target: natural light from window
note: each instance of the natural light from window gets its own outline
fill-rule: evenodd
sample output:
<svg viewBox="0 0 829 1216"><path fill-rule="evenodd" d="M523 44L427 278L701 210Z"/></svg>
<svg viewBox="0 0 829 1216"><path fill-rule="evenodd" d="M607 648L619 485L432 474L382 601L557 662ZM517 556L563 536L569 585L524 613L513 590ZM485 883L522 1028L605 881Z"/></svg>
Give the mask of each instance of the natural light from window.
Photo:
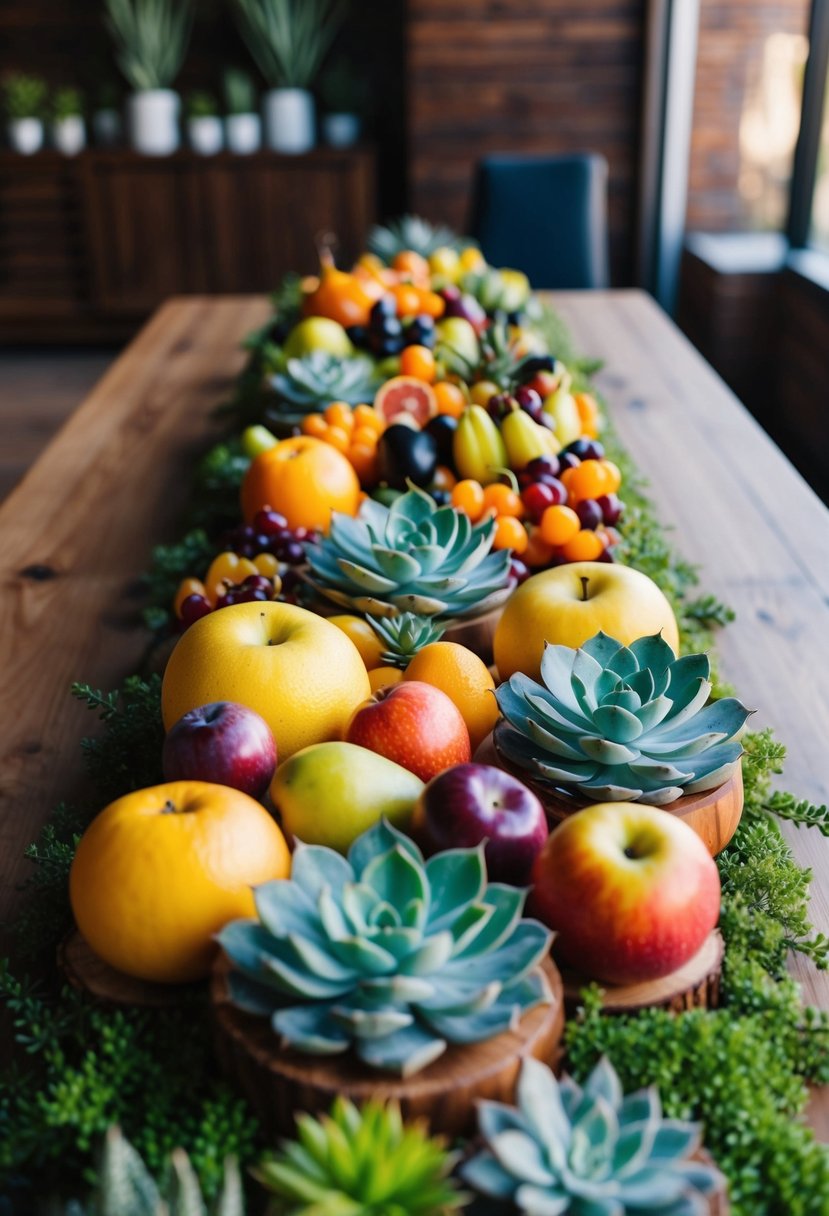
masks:
<svg viewBox="0 0 829 1216"><path fill-rule="evenodd" d="M740 168L738 187L751 227L763 229L780 229L785 225L794 151L798 136L804 68L808 52L808 41L804 35L778 32L769 36L748 80L740 126Z"/></svg>

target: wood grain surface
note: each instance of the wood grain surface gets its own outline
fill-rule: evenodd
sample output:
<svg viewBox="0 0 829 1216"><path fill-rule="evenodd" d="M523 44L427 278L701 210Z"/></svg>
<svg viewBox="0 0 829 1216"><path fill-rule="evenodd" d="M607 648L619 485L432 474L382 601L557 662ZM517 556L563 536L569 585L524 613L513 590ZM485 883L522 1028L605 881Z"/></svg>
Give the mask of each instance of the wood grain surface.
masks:
<svg viewBox="0 0 829 1216"><path fill-rule="evenodd" d="M268 315L264 299L190 297L165 304L116 363L0 509L0 575L2 579L0 721L0 923L7 927L20 897L17 889L28 868L22 853L60 799L70 796L81 775L77 740L90 730L91 715L67 695L72 680L80 679L107 688L135 669L148 638L139 628L135 578L146 566L152 544L176 535L194 458L214 433L209 411L224 397L243 360L239 340ZM790 749L784 786L821 802L827 801L829 710L825 688L829 662L829 513L722 383L652 302L640 292L556 294L553 298L581 351L607 360L600 380L622 437L650 478L653 497L684 555L702 566L702 584L737 609L738 621L720 635L724 673L757 710L756 725L772 724ZM786 831L799 859L816 870L811 913L818 928L829 932L829 842L817 832ZM829 979L799 958L791 964L807 999L829 1009ZM813 1122L829 1140L829 1100L825 1091L813 1106Z"/></svg>

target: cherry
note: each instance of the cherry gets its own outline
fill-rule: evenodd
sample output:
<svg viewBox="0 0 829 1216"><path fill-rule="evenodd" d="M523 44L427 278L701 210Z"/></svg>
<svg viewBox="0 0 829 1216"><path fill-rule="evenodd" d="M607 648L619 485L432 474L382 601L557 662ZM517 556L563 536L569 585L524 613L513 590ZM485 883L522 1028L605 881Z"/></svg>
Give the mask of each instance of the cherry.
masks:
<svg viewBox="0 0 829 1216"><path fill-rule="evenodd" d="M606 525L612 526L616 524L621 517L624 510L624 505L620 498L614 493L599 496L595 501L602 512L603 520Z"/></svg>
<svg viewBox="0 0 829 1216"><path fill-rule="evenodd" d="M557 456L549 455L545 455L533 459L526 465L526 471L534 480L538 480L543 475L550 475L557 478L561 470L560 469L560 461Z"/></svg>
<svg viewBox="0 0 829 1216"><path fill-rule="evenodd" d="M584 437L575 440L566 447L565 452L576 456L581 460L590 459L602 459L604 455L604 446L597 440Z"/></svg>
<svg viewBox="0 0 829 1216"><path fill-rule="evenodd" d="M596 500L590 499L584 499L575 504L574 508L584 529L594 530L601 524L605 522L602 508Z"/></svg>
<svg viewBox="0 0 829 1216"><path fill-rule="evenodd" d="M580 458L570 451L565 450L559 454L558 458L559 466L559 475L568 469L578 467L581 463Z"/></svg>
<svg viewBox="0 0 829 1216"><path fill-rule="evenodd" d="M529 578L531 572L529 568L523 561L518 558L513 558L510 567L510 577L515 580L518 586Z"/></svg>
<svg viewBox="0 0 829 1216"><path fill-rule="evenodd" d="M192 594L182 601L179 611L181 620L185 625L189 625L209 614L212 610L211 604L206 597L198 594Z"/></svg>
<svg viewBox="0 0 829 1216"><path fill-rule="evenodd" d="M246 576L241 586L250 590L260 590L265 592L269 599L273 592L273 585L270 579L263 575L259 574Z"/></svg>
<svg viewBox="0 0 829 1216"><path fill-rule="evenodd" d="M287 528L287 521L284 515L269 508L264 508L257 512L253 521L253 527L255 534L268 536L281 535Z"/></svg>
<svg viewBox="0 0 829 1216"><path fill-rule="evenodd" d="M549 485L539 481L528 486L521 491L521 499L534 522L539 521L545 509L550 506L554 505L558 502L554 489Z"/></svg>
<svg viewBox="0 0 829 1216"><path fill-rule="evenodd" d="M520 385L515 392L515 399L520 407L532 417L535 422L542 422L543 404L540 394L530 387L526 385Z"/></svg>

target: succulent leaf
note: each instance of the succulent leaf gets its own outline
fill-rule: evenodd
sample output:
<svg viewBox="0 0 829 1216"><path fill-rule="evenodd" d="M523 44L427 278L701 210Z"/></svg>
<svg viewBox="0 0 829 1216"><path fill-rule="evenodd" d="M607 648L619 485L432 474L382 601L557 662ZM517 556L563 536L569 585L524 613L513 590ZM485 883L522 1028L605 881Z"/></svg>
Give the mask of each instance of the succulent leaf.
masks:
<svg viewBox="0 0 829 1216"><path fill-rule="evenodd" d="M548 1068L535 1060L524 1061L516 1092L517 1108L490 1101L479 1104L478 1123L486 1148L461 1167L461 1177L478 1192L494 1199L511 1200L519 1212L534 1216L557 1212L565 1216L643 1216L644 1212L688 1216L704 1211L703 1197L721 1187L721 1177L711 1165L689 1158L700 1146L699 1126L675 1120L663 1121L657 1093L651 1090L624 1097L615 1071L609 1061L602 1058L582 1088L566 1076L559 1082Z"/></svg>
<svg viewBox="0 0 829 1216"><path fill-rule="evenodd" d="M539 964L549 949L550 933L536 921L520 919L527 892L488 882L482 847L439 854L426 862L414 842L382 820L354 842L346 859L320 846L298 846L291 878L261 885L255 893L259 920L232 921L218 937L231 963L229 998L247 1011L270 1017L273 1029L291 1048L312 1053L330 1054L352 1049L366 1065L409 1075L438 1058L448 1042L465 1043L489 1038L512 1026L524 1012L551 998Z"/></svg>
<svg viewBox="0 0 829 1216"><path fill-rule="evenodd" d="M738 740L750 713L735 697L707 703L711 691L709 659L703 653L676 658L660 634L638 640L627 648L601 632L576 651L561 645L547 645L540 665L542 684L518 672L495 691L502 718L495 728L495 742L507 760L545 784L604 800L640 800L663 806L684 794L716 788L731 776L743 752Z"/></svg>
<svg viewBox="0 0 829 1216"><path fill-rule="evenodd" d="M455 618L483 613L503 602L511 589L509 552L493 550L494 520L473 526L467 517L450 505L438 508L429 495L415 487L395 500L389 509L369 499L364 502L356 519L335 512L328 536L307 548L310 582L323 596L366 615L385 618L411 613L419 617Z"/></svg>
<svg viewBox="0 0 829 1216"><path fill-rule="evenodd" d="M373 400L378 384L377 375L373 362L367 357L360 355L344 358L322 351L314 351L300 358L288 358L285 371L272 376L271 383L282 405L276 412L286 412L285 403L301 414L315 411L333 401L344 401L352 405Z"/></svg>

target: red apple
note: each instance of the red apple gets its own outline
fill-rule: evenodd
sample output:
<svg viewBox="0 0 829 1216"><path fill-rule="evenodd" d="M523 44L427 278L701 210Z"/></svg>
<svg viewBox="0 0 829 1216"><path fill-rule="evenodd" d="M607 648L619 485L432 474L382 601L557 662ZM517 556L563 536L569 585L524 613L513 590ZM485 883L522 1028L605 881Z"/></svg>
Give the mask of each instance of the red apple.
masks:
<svg viewBox="0 0 829 1216"><path fill-rule="evenodd" d="M367 701L357 708L346 731L346 741L362 746L387 757L427 781L451 766L469 761L472 755L469 733L461 713L446 694L430 684L413 680L381 688Z"/></svg>
<svg viewBox="0 0 829 1216"><path fill-rule="evenodd" d="M173 725L166 736L162 753L162 767L166 781L199 780L232 787L259 799L264 794L274 774L277 758L276 745L270 728L259 714L237 702L219 701L190 710Z"/></svg>
<svg viewBox="0 0 829 1216"><path fill-rule="evenodd" d="M485 854L490 880L528 886L534 860L547 838L548 828L541 802L522 782L502 769L490 765L469 763L456 765L435 777L422 792L415 809L413 829L427 852L473 847L486 840Z"/></svg>
<svg viewBox="0 0 829 1216"><path fill-rule="evenodd" d="M553 953L565 964L589 978L615 984L627 984L664 977L688 962L699 950L719 919L720 881L716 865L697 833L669 811L638 803L610 802L593 805L569 817L552 832L533 866L534 889L531 900L533 914L557 932Z"/></svg>

